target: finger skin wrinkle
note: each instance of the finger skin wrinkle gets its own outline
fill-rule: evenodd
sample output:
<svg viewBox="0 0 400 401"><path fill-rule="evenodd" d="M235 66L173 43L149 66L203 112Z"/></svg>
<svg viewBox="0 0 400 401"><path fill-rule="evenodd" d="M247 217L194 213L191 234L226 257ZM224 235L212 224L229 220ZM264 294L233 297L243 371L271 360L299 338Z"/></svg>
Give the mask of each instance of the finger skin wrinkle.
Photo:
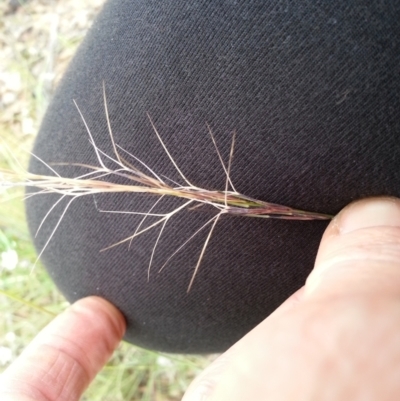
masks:
<svg viewBox="0 0 400 401"><path fill-rule="evenodd" d="M97 368L87 355L87 351L78 343L62 336L57 334L53 334L53 339L50 340L48 344L43 344L42 346L49 349L50 351L44 350L45 353L50 352L53 350L62 358L64 357L75 361L81 367L85 374L88 381L96 374ZM108 353L112 353L111 347L108 347L109 344L107 344L107 348Z"/></svg>
<svg viewBox="0 0 400 401"><path fill-rule="evenodd" d="M33 384L21 382L20 380L7 380L7 383L2 383L5 381L3 377L0 377L0 395L2 401L54 401L47 397L47 395L43 392L41 388L33 386Z"/></svg>
<svg viewBox="0 0 400 401"><path fill-rule="evenodd" d="M337 246L325 251L323 257L320 257L317 263L317 268L319 268L321 264L321 258L323 263L326 261L333 262L338 259L341 260L369 260L382 262L382 264L389 262L399 263L400 257L400 242L391 241L391 242L356 244L349 243L345 244L340 244Z"/></svg>
<svg viewBox="0 0 400 401"><path fill-rule="evenodd" d="M64 351L50 345L42 345L34 355L28 355L25 360L16 379L10 379L5 383L5 391L13 393L19 396L21 394L27 395L29 400L42 401L67 401L78 400L81 393L86 387L89 382L89 375L83 364L78 360ZM9 374L4 374L3 380L6 381L10 375L13 376L13 371ZM36 358L42 353L43 357L39 362ZM4 390L0 390L1 395ZM18 397L14 399L19 401Z"/></svg>
<svg viewBox="0 0 400 401"><path fill-rule="evenodd" d="M316 262L316 266L308 278L306 294L310 294L310 288L316 288L323 280L326 284L329 276L330 289L335 288L339 290L341 287L333 285L335 279L349 283L357 281L360 285L352 290L362 291L364 285L370 288L376 288L380 287L395 290L400 293L400 229L393 227L374 227L372 231L369 227L342 235L326 237L323 241Z"/></svg>
<svg viewBox="0 0 400 401"><path fill-rule="evenodd" d="M109 358L123 336L125 329L125 320L119 311L106 301L96 297L91 297L79 301L57 317L46 327L39 334L8 369L0 377L0 401L77 401L98 372Z"/></svg>
<svg viewBox="0 0 400 401"><path fill-rule="evenodd" d="M48 394L48 399L52 401L78 399L80 394L86 387L96 372L89 362L87 357L84 353L79 356L72 352L68 347L75 345L72 344L62 348L51 345L43 345L44 353L48 359L48 367L42 370L41 385L42 389L50 389L51 392ZM79 346L75 348L79 351ZM82 361L86 358L86 363Z"/></svg>
<svg viewBox="0 0 400 401"><path fill-rule="evenodd" d="M374 227L372 228L365 228L341 235L324 235L316 262L317 267L321 259L322 260L329 259L330 255L340 253L344 255L352 254L356 252L360 255L371 254L375 256L384 254L389 252L398 259L400 252L400 228L392 227Z"/></svg>

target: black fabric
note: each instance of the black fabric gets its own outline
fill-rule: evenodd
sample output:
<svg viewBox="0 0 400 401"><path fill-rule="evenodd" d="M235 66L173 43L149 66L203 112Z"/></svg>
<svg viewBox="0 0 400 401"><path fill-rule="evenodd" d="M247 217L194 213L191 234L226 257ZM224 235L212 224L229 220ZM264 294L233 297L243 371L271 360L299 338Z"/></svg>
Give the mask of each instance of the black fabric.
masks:
<svg viewBox="0 0 400 401"><path fill-rule="evenodd" d="M106 85L111 123L117 143L157 171L176 181L183 182L156 138L146 114L150 114L169 149L184 173L195 185L211 189L224 189L225 177L207 131L206 122L211 126L224 158L228 158L232 130L238 133L231 176L237 190L249 196L306 210L334 214L352 200L371 195L400 195L400 3L396 1L249 1L207 0L187 1L110 0L105 6L66 73L48 110L33 151L47 162L98 164L81 119L72 101L76 99L98 146L112 155L102 96L102 81ZM72 301L88 295L99 295L108 299L121 309L128 321L127 340L144 347L182 353L222 352L265 318L302 284L312 268L320 237L326 226L326 222L249 219L224 216L216 227L191 291L186 291L207 233L203 232L194 239L158 274L159 269L170 255L203 224L215 214L213 210L202 208L182 212L168 223L158 245L148 281L147 271L152 249L160 230L150 231L136 239L128 250L128 242L100 253L103 248L133 234L141 216L105 213L98 210L148 211L156 198L146 195L119 194L79 198L71 204L42 258L51 276L65 296ZM44 195L31 198L27 204L29 223L33 233L58 196ZM35 241L38 250L42 249L66 204L61 201L49 216ZM80 167L58 166L58 171L75 176L86 171ZM165 199L156 209L166 211L183 202ZM30 169L42 172L47 170L33 158Z"/></svg>

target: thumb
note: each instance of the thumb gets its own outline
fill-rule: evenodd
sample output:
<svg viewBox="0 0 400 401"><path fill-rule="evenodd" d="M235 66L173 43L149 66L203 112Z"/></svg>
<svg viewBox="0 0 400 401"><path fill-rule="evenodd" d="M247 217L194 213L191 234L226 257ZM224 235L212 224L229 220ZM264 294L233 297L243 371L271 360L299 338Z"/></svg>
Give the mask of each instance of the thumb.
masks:
<svg viewBox="0 0 400 401"><path fill-rule="evenodd" d="M400 392L398 383L400 346L398 341L400 284L400 200L392 198L374 198L356 202L348 206L331 222L322 239L315 266L305 285L299 292L243 338L196 379L185 396L184 401L305 400L373 400L398 400Z"/></svg>
<svg viewBox="0 0 400 401"><path fill-rule="evenodd" d="M400 200L392 198L375 198L356 202L348 206L331 222L322 239L315 266L305 285L299 292L243 338L196 379L185 396L184 401L301 400L362 400L369 399L390 400L399 399L398 372L400 347L397 334L400 320L398 302L392 302L400 297Z"/></svg>
<svg viewBox="0 0 400 401"><path fill-rule="evenodd" d="M303 295L305 299L310 298L327 298L347 295L351 297L356 296L377 296L400 297L400 200L396 198L370 198L352 203L344 209L336 216L327 229L322 239L314 269L307 279Z"/></svg>

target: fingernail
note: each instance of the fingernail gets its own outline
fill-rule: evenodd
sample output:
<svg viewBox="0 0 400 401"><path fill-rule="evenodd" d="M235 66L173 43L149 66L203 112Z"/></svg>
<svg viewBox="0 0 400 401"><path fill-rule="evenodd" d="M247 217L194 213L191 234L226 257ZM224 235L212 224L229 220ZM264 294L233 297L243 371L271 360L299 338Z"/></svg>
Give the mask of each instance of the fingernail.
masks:
<svg viewBox="0 0 400 401"><path fill-rule="evenodd" d="M396 198L375 198L371 199L365 199L354 203L345 208L337 217L337 224L340 234L345 234L359 229L380 226L385 226L400 227L400 200Z"/></svg>

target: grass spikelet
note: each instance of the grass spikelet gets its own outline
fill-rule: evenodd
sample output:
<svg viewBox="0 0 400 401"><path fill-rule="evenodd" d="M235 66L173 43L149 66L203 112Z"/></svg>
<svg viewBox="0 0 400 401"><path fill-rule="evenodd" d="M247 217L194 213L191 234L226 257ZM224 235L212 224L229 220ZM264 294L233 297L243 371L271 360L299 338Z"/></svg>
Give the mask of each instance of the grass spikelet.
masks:
<svg viewBox="0 0 400 401"><path fill-rule="evenodd" d="M209 190L193 185L184 174L170 153L150 116L148 116L151 125L161 145L184 183L183 185L169 180L165 180L142 161L115 143L108 111L105 88L103 83L104 106L108 130L114 154L110 156L98 148L83 115L75 101L74 102L84 124L98 162L97 166L78 164L90 170L87 174L72 178L60 176L55 169L54 164L50 165L35 155L31 155L48 168L49 175L34 174L26 171L16 162L14 170L0 170L0 188L27 187L33 187L40 190L32 196L50 193L56 193L61 195L63 199L67 197L71 198L64 209L44 247L39 254L38 258L42 255L61 222L63 217L74 200L82 196L109 193L142 193L159 196L158 200L147 213L140 213L133 211L112 211L98 210L101 212L134 214L143 215L142 219L132 235L102 250L103 251L126 242L132 243L133 239L145 232L159 226L160 230L151 254L148 269L149 276L157 245L168 221L183 209L204 204L211 206L215 209L216 213L208 222L199 229L173 253L159 270L160 272L165 266L190 240L207 226L211 226L187 290L190 291L216 224L223 215L231 215L258 218L270 218L292 220L323 220L332 219L330 215L300 210L277 204L251 198L238 192L235 188L230 177L234 152L235 132L233 135L228 164L225 165L210 127L207 125L210 136L226 176L225 188L221 190ZM161 214L152 213L155 206L163 197L175 197L187 200L184 204L167 213ZM124 177L129 184L119 184L106 179L113 176ZM156 221L149 225L145 226L147 216L159 217ZM47 213L38 229L42 226L43 222L54 209L56 203ZM105 159L112 162L112 167L107 167ZM124 156L132 159L133 163L126 160ZM140 168L133 164L140 164Z"/></svg>

